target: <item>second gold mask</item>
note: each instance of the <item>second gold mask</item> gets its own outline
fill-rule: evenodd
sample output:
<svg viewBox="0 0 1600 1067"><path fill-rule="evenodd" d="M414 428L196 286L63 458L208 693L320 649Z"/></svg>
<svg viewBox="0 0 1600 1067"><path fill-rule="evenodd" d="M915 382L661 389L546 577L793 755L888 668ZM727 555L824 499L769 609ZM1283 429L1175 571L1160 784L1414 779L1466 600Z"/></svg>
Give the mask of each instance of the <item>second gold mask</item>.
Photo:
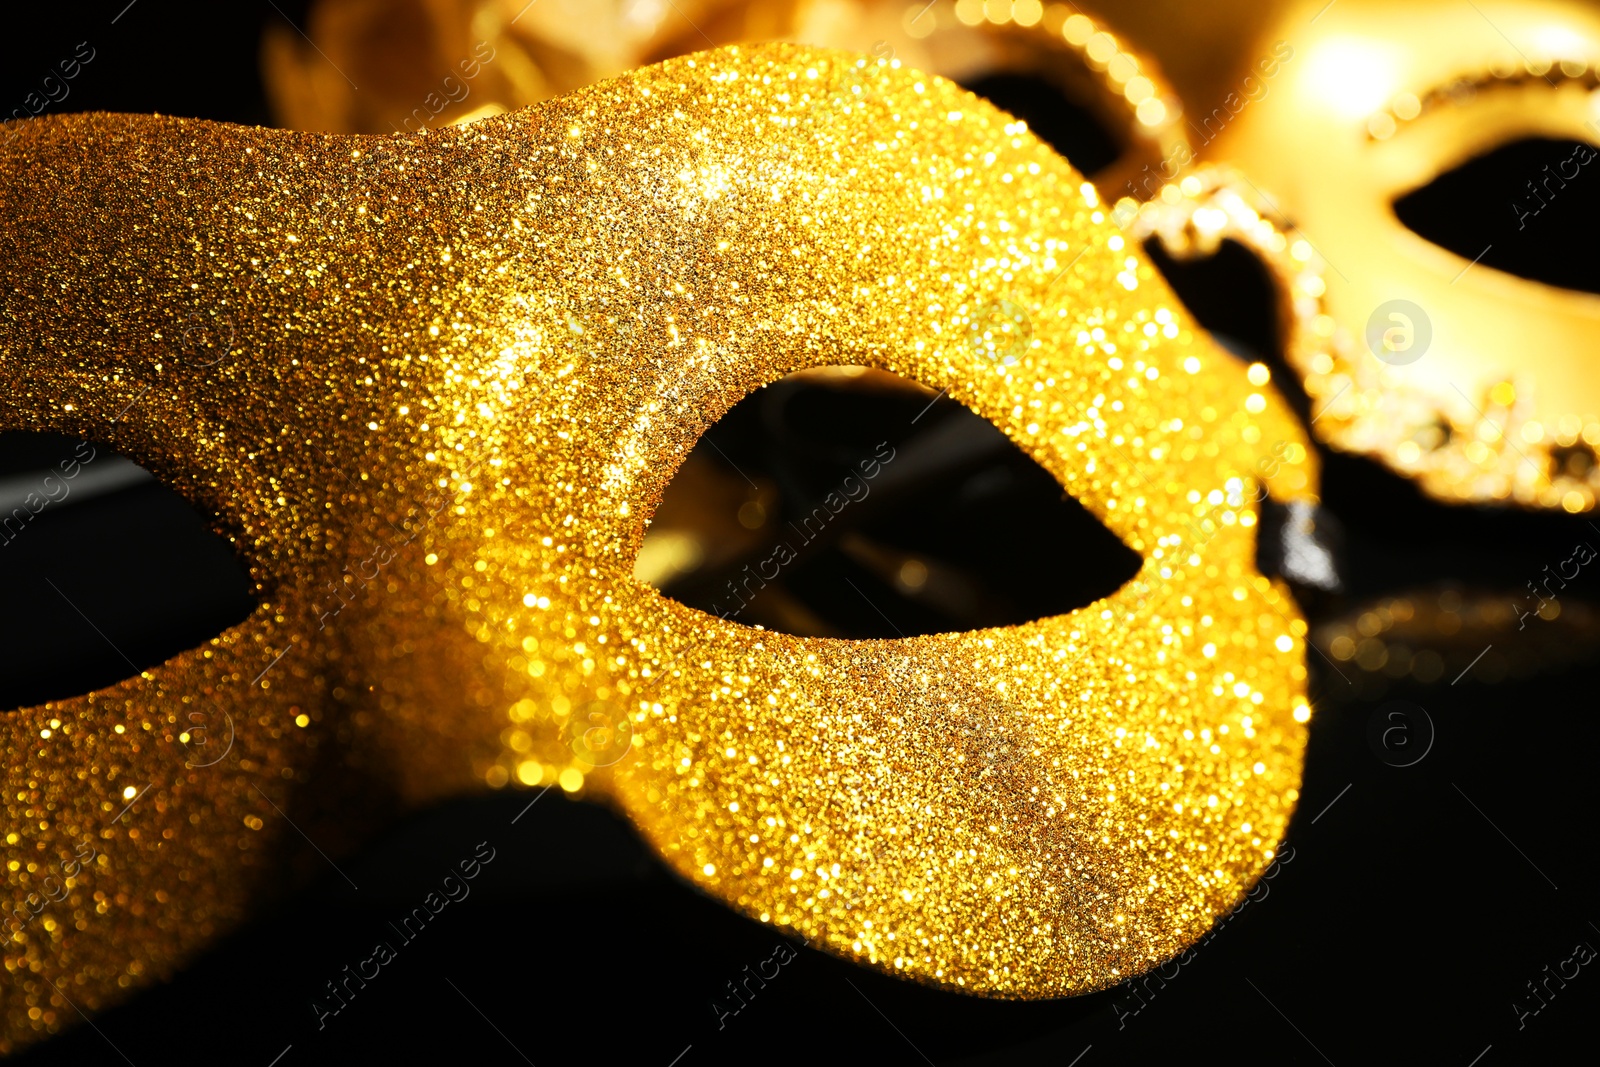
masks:
<svg viewBox="0 0 1600 1067"><path fill-rule="evenodd" d="M1300 0L1264 5L1198 5L1142 0L1105 9L1112 22L1160 59L1184 101L1195 156L1234 173L1202 172L1163 191L1159 179L1103 191L1110 197L1154 195L1191 213L1201 231L1227 228L1278 259L1289 314L1300 327L1287 352L1314 403L1316 433L1341 448L1379 458L1439 499L1587 512L1600 489L1600 380L1594 372L1600 335L1600 296L1515 275L1492 265L1509 241L1552 247L1584 236L1554 232L1534 214L1551 197L1591 197L1600 139L1600 16L1592 2L1457 3ZM1579 141L1572 155L1545 172L1533 168L1501 188L1487 187L1464 210L1505 221L1507 236L1458 253L1434 243L1401 223L1395 203L1476 157L1533 137Z"/></svg>

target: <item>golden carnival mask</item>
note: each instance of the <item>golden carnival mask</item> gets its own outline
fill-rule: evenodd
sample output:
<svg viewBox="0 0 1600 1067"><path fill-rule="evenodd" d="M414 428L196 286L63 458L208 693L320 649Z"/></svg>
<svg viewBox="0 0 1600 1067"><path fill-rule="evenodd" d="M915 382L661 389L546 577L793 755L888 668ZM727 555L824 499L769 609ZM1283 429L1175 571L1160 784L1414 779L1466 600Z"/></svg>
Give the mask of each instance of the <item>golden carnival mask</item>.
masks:
<svg viewBox="0 0 1600 1067"><path fill-rule="evenodd" d="M464 790L539 785L616 804L677 874L743 913L878 969L978 995L1045 998L1106 988L1175 954L1235 903L1272 859L1297 798L1306 727L1304 624L1286 590L1255 567L1257 500L1315 498L1314 458L1284 405L1192 326L1168 287L1109 220L1095 189L1012 119L948 82L838 54L782 45L704 52L521 111L416 137L321 136L158 117L96 114L28 120L0 153L0 428L68 433L115 446L209 513L246 564L261 607L212 641L111 688L6 714L8 840L5 1047L53 1030L172 970L242 918L303 829L316 841L361 805L415 806ZM743 396L796 370L862 364L916 379L988 418L1143 559L1137 580L1082 610L1017 626L890 640L805 639L726 621L667 599L631 574L647 523L674 470L702 433ZM978 767L954 744L955 722L1001 735L1019 758ZM996 358L995 337L1022 316L1027 340ZM581 309L595 355L573 355L573 309Z"/></svg>

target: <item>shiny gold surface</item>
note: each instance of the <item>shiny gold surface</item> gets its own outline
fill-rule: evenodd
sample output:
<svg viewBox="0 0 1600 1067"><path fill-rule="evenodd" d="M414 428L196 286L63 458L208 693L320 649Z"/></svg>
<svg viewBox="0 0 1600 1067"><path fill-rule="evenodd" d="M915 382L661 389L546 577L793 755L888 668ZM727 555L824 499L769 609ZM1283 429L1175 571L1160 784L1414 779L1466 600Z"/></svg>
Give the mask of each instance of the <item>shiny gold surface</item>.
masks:
<svg viewBox="0 0 1600 1067"><path fill-rule="evenodd" d="M1033 998L1101 989L1176 953L1233 903L1272 858L1297 798L1306 726L1304 625L1286 591L1254 570L1256 486L1283 498L1315 493L1314 459L1282 403L1195 329L1165 284L1108 220L1093 188L1010 118L944 81L834 53L770 45L676 60L528 110L410 138L321 136L156 117L91 114L28 121L0 155L0 428L59 431L107 442L186 495L236 543L263 605L245 624L115 687L5 716L10 909L55 877L64 893L6 945L5 1048L60 1027L163 975L239 920L295 836L284 815L318 839L375 802L415 805L458 790L534 784L610 799L679 874L743 912L880 969L976 994ZM666 599L631 575L648 516L691 445L740 397L795 370L827 364L864 364L914 378L990 419L1146 560L1138 580L1085 609L1016 627L877 642L797 637L727 623ZM1002 361L971 331L1001 302L1031 322L1028 345ZM194 715L233 734L224 757L194 745ZM575 318L595 344L574 349Z"/></svg>

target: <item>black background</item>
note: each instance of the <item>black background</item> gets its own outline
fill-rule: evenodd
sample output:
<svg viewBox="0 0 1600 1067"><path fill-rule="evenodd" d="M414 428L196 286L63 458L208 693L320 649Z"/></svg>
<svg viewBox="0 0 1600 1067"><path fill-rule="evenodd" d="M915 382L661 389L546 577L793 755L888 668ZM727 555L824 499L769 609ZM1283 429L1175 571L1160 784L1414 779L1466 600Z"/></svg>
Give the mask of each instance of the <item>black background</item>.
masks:
<svg viewBox="0 0 1600 1067"><path fill-rule="evenodd" d="M359 892L333 871L223 941L180 976L15 1059L25 1064L429 1062L701 1064L758 1061L997 1063L1225 1062L1506 1064L1590 1060L1600 973L1589 966L1520 1031L1511 1003L1582 941L1600 947L1593 820L1596 729L1591 668L1495 686L1475 678L1366 696L1313 655L1313 728L1300 809L1290 831L1294 859L1134 1016L1126 991L1042 1004L991 1002L926 990L806 949L721 1030L710 1005L725 983L772 954L774 935L669 877L620 820L597 807L523 793L454 803L407 822L340 864ZM269 121L256 70L260 29L268 20L305 22L304 2L207 5L120 0L9 13L0 40L0 110L9 113L82 40L97 51L58 110L153 111L248 123ZM1450 577L1512 590L1589 534L1583 520L1438 507L1364 460L1329 457L1326 503L1347 527L1354 596ZM497 850L464 903L453 905L320 1031L309 1004L346 964L354 964L480 840ZM29 563L0 559L9 623L59 634L63 645L89 646L80 620L47 606L26 572L47 565L81 588L99 582L88 549ZM1438 734L1426 759L1402 769L1380 762L1366 735L1374 709L1398 696L1426 707ZM1184 291L1201 313L1237 319L1252 284L1247 271L1190 278ZM32 678L7 643L8 670L61 696L109 681L87 667L31 663ZM209 602L222 626L240 606L237 590L220 588ZM1570 227L1550 225L1528 239L1579 245ZM193 642L178 626L152 660ZM16 440L0 443L0 464L19 465Z"/></svg>

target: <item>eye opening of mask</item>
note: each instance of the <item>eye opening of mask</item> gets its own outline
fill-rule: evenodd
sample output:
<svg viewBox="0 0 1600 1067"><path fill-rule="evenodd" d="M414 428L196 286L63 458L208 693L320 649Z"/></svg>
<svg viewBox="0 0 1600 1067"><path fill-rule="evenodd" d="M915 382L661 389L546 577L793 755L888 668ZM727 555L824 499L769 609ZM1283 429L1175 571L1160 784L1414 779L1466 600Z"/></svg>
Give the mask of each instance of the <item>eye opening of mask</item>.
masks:
<svg viewBox="0 0 1600 1067"><path fill-rule="evenodd" d="M212 532L184 499L104 444L50 434L0 433L0 580L14 608L0 617L0 713L66 698L108 686L154 666L244 620L254 608L249 582L227 541Z"/></svg>
<svg viewBox="0 0 1600 1067"><path fill-rule="evenodd" d="M1081 608L1112 593L1136 574L1143 561L991 423L954 401L907 378L862 367L830 367L793 374L744 398L701 438L669 484L636 560L634 576L684 604L740 623L803 636L891 638L1019 624Z"/></svg>
<svg viewBox="0 0 1600 1067"><path fill-rule="evenodd" d="M1027 122L1029 130L1074 164L1078 169L1091 178L1111 167L1124 157L1130 147L1103 115L1079 103L1078 98L1063 87L1059 79L1033 69L989 69L961 81L964 86L990 102Z"/></svg>
<svg viewBox="0 0 1600 1067"><path fill-rule="evenodd" d="M1600 293L1600 267L1591 251L1600 231L1600 152L1587 141L1540 136L1512 139L1442 172L1427 183L1396 198L1392 206L1398 220L1417 235L1476 264L1542 284L1589 293Z"/></svg>

